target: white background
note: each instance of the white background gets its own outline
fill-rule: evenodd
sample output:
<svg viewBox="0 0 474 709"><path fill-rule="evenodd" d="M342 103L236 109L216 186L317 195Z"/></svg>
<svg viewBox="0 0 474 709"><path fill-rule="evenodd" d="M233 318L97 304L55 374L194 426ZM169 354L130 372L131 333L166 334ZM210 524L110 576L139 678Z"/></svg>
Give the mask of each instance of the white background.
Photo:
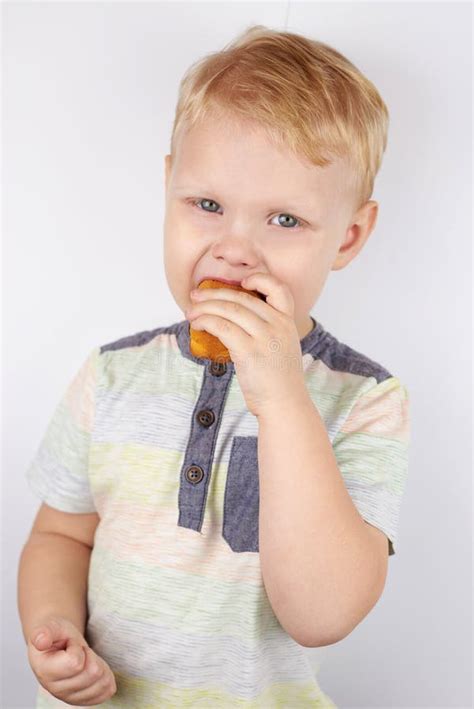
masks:
<svg viewBox="0 0 474 709"><path fill-rule="evenodd" d="M179 81L191 62L222 47L252 23L298 32L332 45L354 62L376 85L390 110L389 143L372 197L380 203L377 226L361 253L346 269L332 273L313 313L332 334L399 376L410 392L412 440L408 481L401 512L399 540L381 600L357 628L339 644L306 652L321 665L318 681L339 707L471 707L471 484L470 365L471 127L471 4L450 2L301 2L11 3L3 3L3 103L4 307L3 570L3 707L33 707L36 682L29 666L16 605L16 581L19 555L39 504L23 476L62 392L93 346L185 319L167 288L162 259L162 226L164 215L164 156L168 151Z"/></svg>

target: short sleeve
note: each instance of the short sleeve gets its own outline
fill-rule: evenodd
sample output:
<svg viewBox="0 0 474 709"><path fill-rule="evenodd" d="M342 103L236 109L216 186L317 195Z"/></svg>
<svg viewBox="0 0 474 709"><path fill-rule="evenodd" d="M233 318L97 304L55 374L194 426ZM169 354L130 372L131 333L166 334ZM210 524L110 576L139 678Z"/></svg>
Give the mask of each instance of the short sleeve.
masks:
<svg viewBox="0 0 474 709"><path fill-rule="evenodd" d="M62 511L74 513L90 513L96 511L89 483L89 453L91 433L94 419L97 371L100 348L96 347L89 354L69 384L54 411L35 455L26 472L26 479L31 489L47 504Z"/></svg>
<svg viewBox="0 0 474 709"><path fill-rule="evenodd" d="M362 518L385 533L389 541L389 555L395 554L401 503L406 483L408 469L409 427L409 396L406 388L397 377L390 377L365 390L356 400L333 442L333 450L347 489Z"/></svg>

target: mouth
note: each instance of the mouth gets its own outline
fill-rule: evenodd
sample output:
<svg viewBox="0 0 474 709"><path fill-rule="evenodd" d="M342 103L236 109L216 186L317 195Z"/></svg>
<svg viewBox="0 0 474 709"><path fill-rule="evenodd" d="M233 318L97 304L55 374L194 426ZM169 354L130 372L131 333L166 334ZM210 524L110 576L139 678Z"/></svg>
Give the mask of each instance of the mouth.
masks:
<svg viewBox="0 0 474 709"><path fill-rule="evenodd" d="M243 288L241 285L241 281L232 280L214 277L215 276L207 276L199 280L198 288L202 282L206 280L211 280L219 282L225 285L234 285ZM260 299L266 302L267 296L259 291L256 290L251 292L253 292L257 294Z"/></svg>
<svg viewBox="0 0 474 709"><path fill-rule="evenodd" d="M199 283L198 285L204 281L205 280L211 279L225 284L241 286L241 281L222 279L224 278L219 278L212 276L207 276L203 278L202 278Z"/></svg>

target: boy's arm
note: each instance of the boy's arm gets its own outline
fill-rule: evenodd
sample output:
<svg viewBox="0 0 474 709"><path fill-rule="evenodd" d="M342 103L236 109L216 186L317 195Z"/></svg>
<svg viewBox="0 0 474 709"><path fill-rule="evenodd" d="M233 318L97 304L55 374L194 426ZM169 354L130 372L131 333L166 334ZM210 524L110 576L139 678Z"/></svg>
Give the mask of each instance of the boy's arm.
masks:
<svg viewBox="0 0 474 709"><path fill-rule="evenodd" d="M18 607L25 641L28 642L31 632L51 615L60 615L71 621L84 636L87 615L87 583L90 559L92 550L88 545L63 535L53 532L32 532L24 546L20 558L18 572Z"/></svg>
<svg viewBox="0 0 474 709"><path fill-rule="evenodd" d="M338 468L333 449L323 422L308 392L304 390L295 394L282 411L280 407L270 407L258 416L259 514L259 547L261 570L266 590L273 609L281 624L298 643L310 647L332 644L343 638L367 615L382 593L387 573L388 551L387 539L381 532L376 536L372 527L364 521L353 502Z"/></svg>

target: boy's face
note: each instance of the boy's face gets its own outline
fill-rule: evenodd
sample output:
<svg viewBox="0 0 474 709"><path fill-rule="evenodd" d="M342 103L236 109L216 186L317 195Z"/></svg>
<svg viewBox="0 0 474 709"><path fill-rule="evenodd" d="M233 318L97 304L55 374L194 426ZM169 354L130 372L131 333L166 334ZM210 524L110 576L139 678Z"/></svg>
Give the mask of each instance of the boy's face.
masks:
<svg viewBox="0 0 474 709"><path fill-rule="evenodd" d="M321 168L303 162L289 151L281 151L273 145L259 128L232 121L209 119L202 125L196 125L179 136L173 166L167 154L165 159L166 205L164 224L164 259L167 281L174 298L183 312L193 304L189 294L205 276L237 281L256 272L268 273L288 286L294 298L294 319L301 339L310 331L312 324L308 313L318 299L330 271L344 268L359 252L374 227L378 206L374 201L367 202L357 213L353 212L347 169L341 162Z"/></svg>

